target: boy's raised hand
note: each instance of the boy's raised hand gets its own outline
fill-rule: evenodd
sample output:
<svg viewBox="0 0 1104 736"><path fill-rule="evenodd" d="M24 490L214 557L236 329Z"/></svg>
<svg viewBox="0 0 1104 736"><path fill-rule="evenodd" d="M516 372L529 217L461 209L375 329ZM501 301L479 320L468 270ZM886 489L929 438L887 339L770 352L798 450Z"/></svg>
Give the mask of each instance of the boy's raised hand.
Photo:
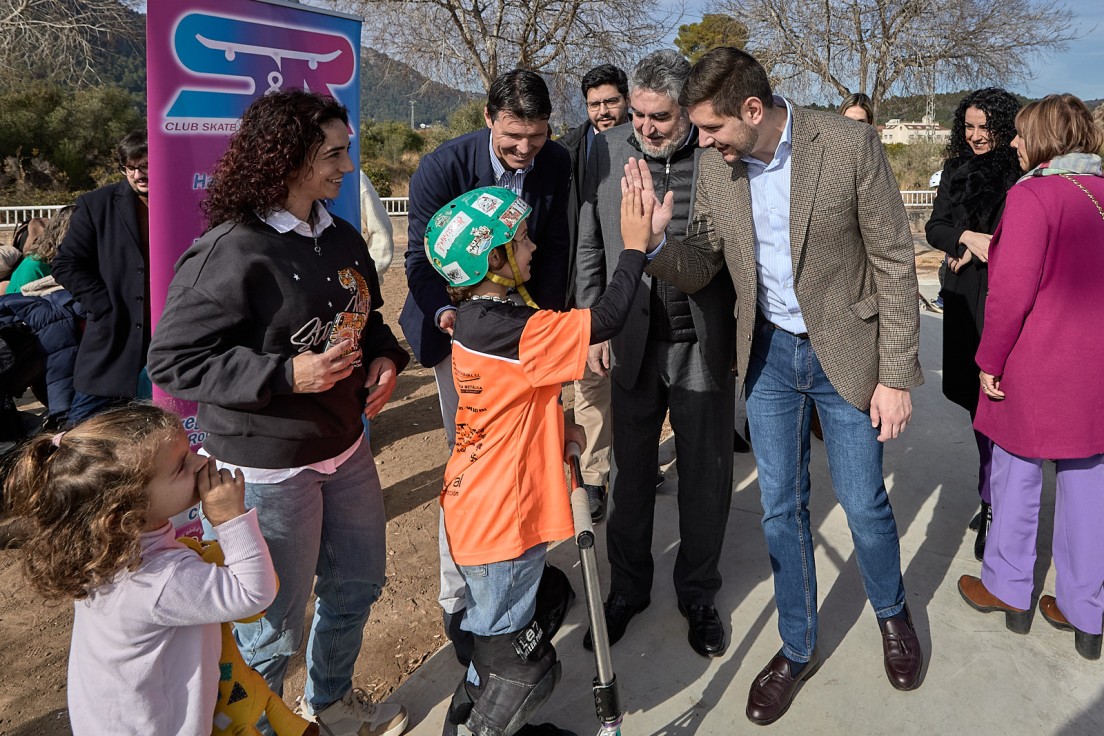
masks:
<svg viewBox="0 0 1104 736"><path fill-rule="evenodd" d="M625 221L625 200L635 191L640 197L640 205L648 209L646 222L650 225L648 235L647 251L652 250L663 241L666 227L673 215L673 192L668 191L660 203L656 197L651 173L646 160L630 157L624 168L624 175L621 180L622 200L622 235L627 248L636 243L626 238L624 225Z"/></svg>
<svg viewBox="0 0 1104 736"><path fill-rule="evenodd" d="M652 212L654 208L654 197L644 197L641 190L629 187L626 191L623 187L621 209L621 235L625 250L634 250L640 252L646 252L650 243Z"/></svg>
<svg viewBox="0 0 1104 736"><path fill-rule="evenodd" d="M201 500L203 513L214 527L239 516L246 512L244 501L245 491L245 478L240 470L231 471L224 469L220 471L214 458L210 458L206 464L197 472L197 489Z"/></svg>

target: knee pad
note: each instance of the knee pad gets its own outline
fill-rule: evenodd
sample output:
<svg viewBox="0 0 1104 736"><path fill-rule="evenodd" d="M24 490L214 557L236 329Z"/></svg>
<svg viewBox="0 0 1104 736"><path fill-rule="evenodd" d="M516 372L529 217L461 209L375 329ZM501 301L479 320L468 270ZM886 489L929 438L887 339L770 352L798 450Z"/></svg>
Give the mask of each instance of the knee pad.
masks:
<svg viewBox="0 0 1104 736"><path fill-rule="evenodd" d="M489 637L476 637L473 661L481 682L479 688L464 682L467 697L473 702L465 726L478 736L511 736L524 726L528 721L550 697L561 675L561 665L557 660L555 651L538 621L534 620L530 625L515 633Z"/></svg>

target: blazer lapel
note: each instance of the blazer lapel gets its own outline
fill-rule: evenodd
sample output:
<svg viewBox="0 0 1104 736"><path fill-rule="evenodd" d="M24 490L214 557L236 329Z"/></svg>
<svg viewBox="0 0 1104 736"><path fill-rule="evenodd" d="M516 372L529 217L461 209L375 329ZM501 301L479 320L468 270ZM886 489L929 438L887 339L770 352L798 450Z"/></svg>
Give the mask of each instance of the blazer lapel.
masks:
<svg viewBox="0 0 1104 736"><path fill-rule="evenodd" d="M128 182L122 181L115 191L113 202L136 247L141 251L141 240L139 234L136 208L137 204L136 200L137 196L130 187Z"/></svg>
<svg viewBox="0 0 1104 736"><path fill-rule="evenodd" d="M723 231L732 236L732 245L725 250L734 251L741 276L741 286L750 287L754 291L757 280L754 225L750 191L746 165L743 161L737 161L730 167L721 160L721 165L730 170L729 186L734 207L731 220ZM720 213L713 212L715 226Z"/></svg>
<svg viewBox="0 0 1104 736"><path fill-rule="evenodd" d="M482 136L476 137L478 148L474 157L477 186L492 186L496 183L490 157L490 134L490 128L485 128Z"/></svg>
<svg viewBox="0 0 1104 736"><path fill-rule="evenodd" d="M791 155L790 210L790 242L795 281L797 279L805 247L812 209L819 183L823 153L823 147L818 140L819 132L800 109L794 108L793 131Z"/></svg>

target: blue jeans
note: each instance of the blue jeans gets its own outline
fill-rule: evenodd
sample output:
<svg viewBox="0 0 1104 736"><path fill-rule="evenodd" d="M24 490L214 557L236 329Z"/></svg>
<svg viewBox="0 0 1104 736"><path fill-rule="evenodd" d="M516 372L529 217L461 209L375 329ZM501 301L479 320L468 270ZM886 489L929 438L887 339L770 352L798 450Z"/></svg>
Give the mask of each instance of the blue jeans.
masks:
<svg viewBox="0 0 1104 736"><path fill-rule="evenodd" d="M125 406L134 401L144 401L152 399L152 385L148 376L147 369L143 366L136 383L136 391L133 397L127 396L117 397L86 394L78 390L74 390L74 395L67 414L67 426L72 427L85 420L112 409Z"/></svg>
<svg viewBox="0 0 1104 736"><path fill-rule="evenodd" d="M538 544L522 553L518 558L484 565L458 566L467 588L467 607L461 628L477 636L493 636L512 633L520 630L532 621L536 612L536 597L544 569L547 552L547 544ZM468 669L468 680L477 685L479 680L473 664Z"/></svg>
<svg viewBox="0 0 1104 736"><path fill-rule="evenodd" d="M307 646L305 699L316 713L345 695L352 687L353 668L361 646L364 626L385 582L386 520L380 484L369 444L363 440L357 451L330 476L308 469L279 484L246 484L246 506L257 509L261 531L269 547L280 585L277 597L259 622L235 625L235 637L246 663L262 674L272 690L282 696L284 675L290 658L302 644L304 612L313 586L317 598Z"/></svg>
<svg viewBox="0 0 1104 736"><path fill-rule="evenodd" d="M69 409L67 420L67 427L73 427L86 420L112 409L125 406L135 400L130 397L115 397L86 394L76 390Z"/></svg>
<svg viewBox="0 0 1104 736"><path fill-rule="evenodd" d="M905 604L897 528L882 476L882 446L867 414L845 401L831 385L808 341L763 323L756 325L747 377L747 410L759 474L764 530L772 564L784 656L801 663L809 660L817 640L817 593L813 546L808 511L811 408L814 403L821 421L833 485L850 527L866 594L879 619L899 614Z"/></svg>

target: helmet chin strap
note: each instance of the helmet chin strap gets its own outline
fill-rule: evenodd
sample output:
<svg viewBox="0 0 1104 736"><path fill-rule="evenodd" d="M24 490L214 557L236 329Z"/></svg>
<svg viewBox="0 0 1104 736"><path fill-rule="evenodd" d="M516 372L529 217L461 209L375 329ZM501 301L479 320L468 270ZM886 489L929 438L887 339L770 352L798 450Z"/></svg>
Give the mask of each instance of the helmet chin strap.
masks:
<svg viewBox="0 0 1104 736"><path fill-rule="evenodd" d="M520 270L517 264L513 241L505 243L504 248L507 256L507 260L513 274L513 278L504 277L494 273L488 273L487 278L497 284L510 288L515 288L526 304L533 309L540 309L532 298L520 279Z"/></svg>

